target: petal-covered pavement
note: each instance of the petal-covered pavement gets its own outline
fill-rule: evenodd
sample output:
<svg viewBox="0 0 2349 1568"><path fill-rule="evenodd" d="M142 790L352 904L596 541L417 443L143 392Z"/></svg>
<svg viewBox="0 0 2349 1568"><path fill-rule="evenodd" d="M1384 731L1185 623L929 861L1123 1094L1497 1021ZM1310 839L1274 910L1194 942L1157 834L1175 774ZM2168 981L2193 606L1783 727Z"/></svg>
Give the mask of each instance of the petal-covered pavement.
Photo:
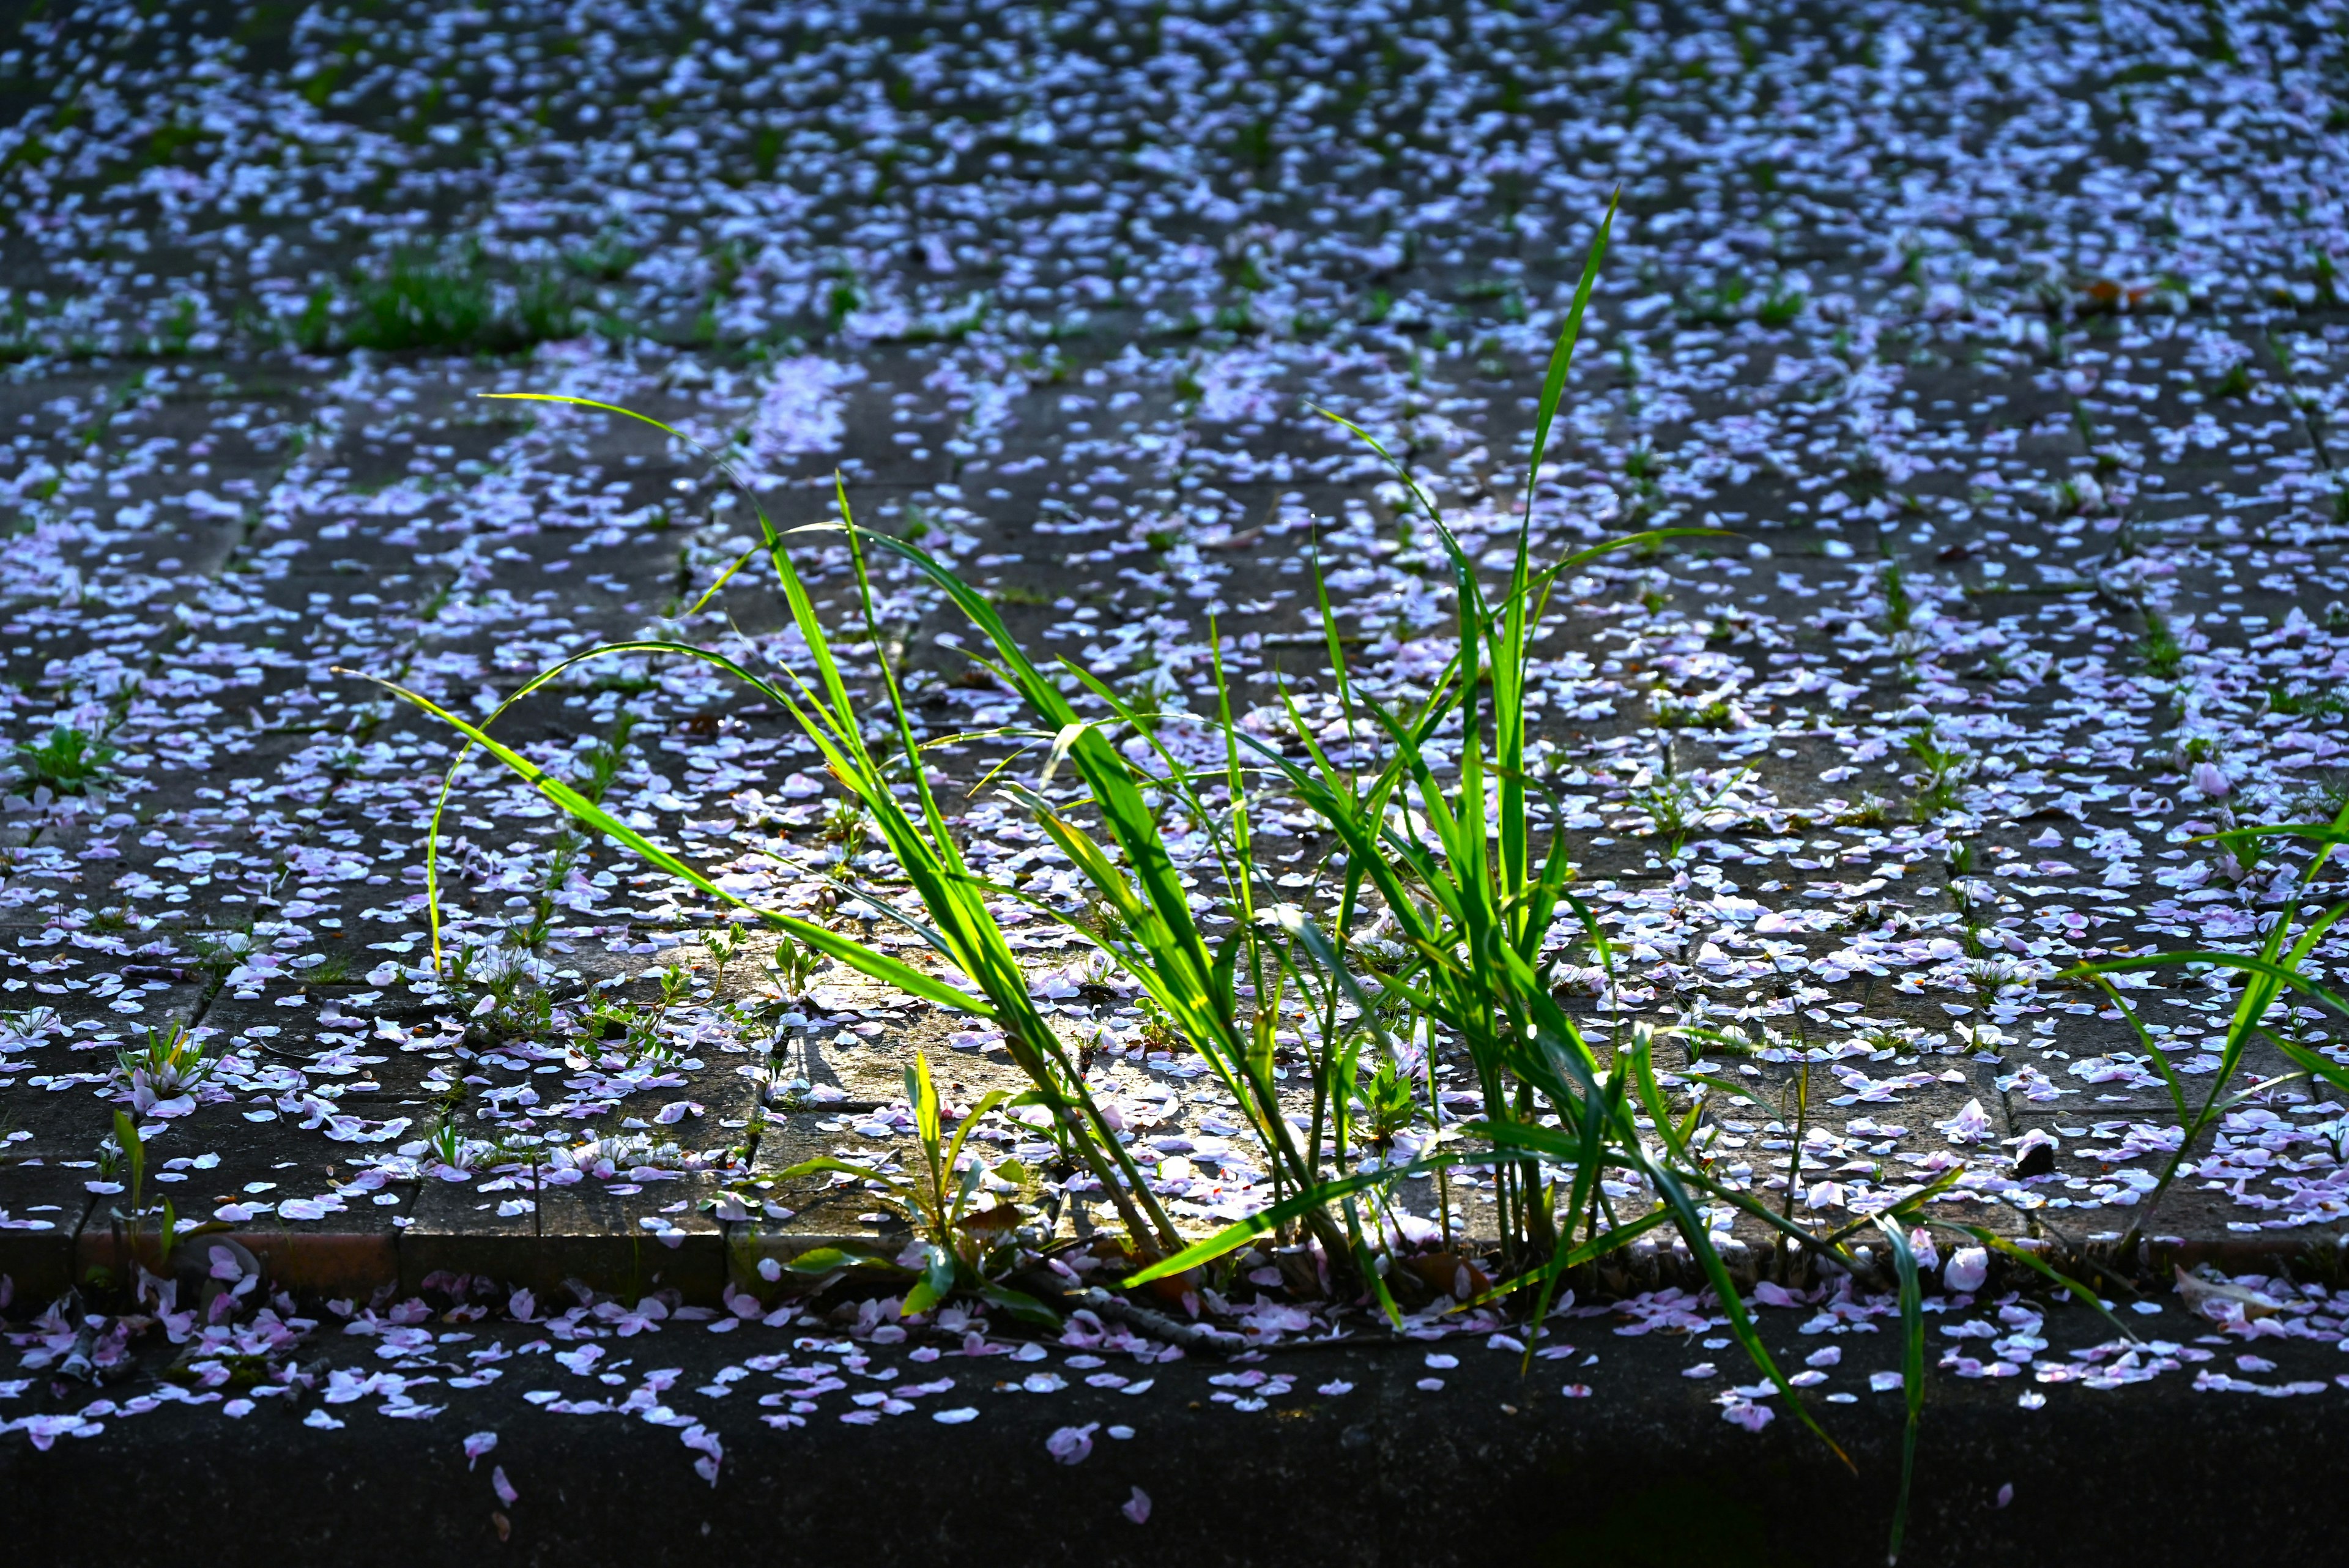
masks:
<svg viewBox="0 0 2349 1568"><path fill-rule="evenodd" d="M389 685L478 724L730 893L916 959L892 860L791 717L705 661L638 650L587 659L502 709L540 670L614 640L692 643L774 680L809 667L746 496L787 531L839 516L917 543L981 591L1019 639L1156 717L1126 753L1221 767L1220 703L1262 745L1349 765L1376 753L1347 704L1423 700L1456 650L1454 581L1430 507L1498 586L1524 531L1537 565L1643 529L1699 531L1601 556L1558 578L1534 654L1529 774L1588 912L1548 935L1565 1003L1602 1047L1643 1026L1709 1032L1659 1049L1676 1094L1715 1078L1710 1168L1815 1234L1839 1234L1953 1169L1928 1211L2078 1258L2138 1231L2268 1302L2202 1303L2227 1334L2331 1343L2343 1303L2282 1276L2349 1218L2339 1014L2296 991L2233 1053L2240 956L2312 927L2343 887L2301 839L2215 835L2337 818L2349 800L2349 484L2334 465L2349 355L2341 7L1794 5L848 8L607 4L48 9L0 36L0 694L14 764L0 821L0 1309L24 1326L0 1423L42 1450L169 1400L416 1416L460 1438L506 1355L608 1353L703 1312L766 1346L712 1377L818 1424L886 1417L932 1367L817 1406L809 1334L861 1358L898 1320L837 1284L792 1323L788 1263L827 1245L895 1254L912 1236L873 1184L802 1161L917 1158L905 1068L926 1052L951 1118L1025 1080L999 1033L776 941L558 808ZM837 533L785 537L878 740L885 659L970 867L989 879L1043 1009L1176 1222L1200 1235L1271 1203L1278 1185L1217 1082L1084 934L1092 893L1009 784L1050 788L1055 740L984 667L966 614L893 558L873 558L871 620ZM2224 1393L2268 1370L2081 1325L2081 1355L2046 1353L2021 1272L1945 1232L1922 1258L1952 1327L1941 1368L2073 1397L2122 1368ZM1507 1334L1500 1308L1463 1311L1500 1195L1464 1172L1398 1189L1389 1239L1433 1262L1403 1306L1416 1333ZM1046 1115L1011 1105L977 1127L984 1188L1044 1237L1117 1228L1098 1181L1059 1162ZM1374 1326L1267 1251L1164 1325L1257 1350ZM1720 1205L1710 1222L1741 1277L1828 1319L1894 1310ZM1276 793L1256 808L1259 897L1327 911L1343 877L1329 836ZM1673 1248L1647 1241L1604 1266L1623 1323L1697 1338L1719 1326ZM1405 1041L1427 1104L1388 1152L1416 1156L1482 1103L1456 1040ZM1543 375L1594 233L1620 195L1577 355L1534 484L1524 482ZM1168 835L1206 930L1231 929L1213 836ZM636 1418L670 1392L635 1374L537 1402ZM999 1319L916 1322L915 1344L1012 1353ZM733 1400L674 1419L714 1478ZM1040 1378L1096 1358L1086 1334L1172 1343L1117 1321L1064 1334ZM2078 964L2189 950L2218 957L2083 979ZM1071 1291L1113 1280L1082 1248L1051 1262ZM383 1362L309 1360L367 1324ZM605 410L483 394L584 398L657 417L683 438ZM2300 971L2323 987L2341 950L2319 932ZM1323 410L1361 426L1407 468L1421 495ZM2340 1398L2322 1366L2264 1387ZM2188 1148L2174 1094L2215 1106ZM1303 1016L1274 1031L1277 1061L1313 1043ZM1721 1401L1759 1431L1775 1390Z"/></svg>

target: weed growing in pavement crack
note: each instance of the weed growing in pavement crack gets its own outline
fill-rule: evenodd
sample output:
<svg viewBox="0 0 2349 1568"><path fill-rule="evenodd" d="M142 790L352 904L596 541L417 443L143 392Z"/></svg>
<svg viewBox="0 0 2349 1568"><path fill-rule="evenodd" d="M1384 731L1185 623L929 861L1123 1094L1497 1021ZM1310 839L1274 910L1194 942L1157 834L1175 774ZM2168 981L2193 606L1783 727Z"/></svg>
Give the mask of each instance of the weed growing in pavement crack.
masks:
<svg viewBox="0 0 2349 1568"><path fill-rule="evenodd" d="M40 743L17 742L13 751L26 790L43 786L58 795L78 795L109 779L108 765L118 753L117 749L72 726L59 725Z"/></svg>
<svg viewBox="0 0 2349 1568"><path fill-rule="evenodd" d="M2185 652L2163 615L2148 607L2144 612L2147 628L2138 645L2138 650L2147 673L2158 679L2167 680L2176 678L2182 665Z"/></svg>
<svg viewBox="0 0 2349 1568"><path fill-rule="evenodd" d="M1905 747L1923 767L1922 782L1912 799L1912 810L1918 821L1927 821L1956 808L1960 802L1961 786L1974 770L1973 759L1943 744L1930 722L1906 739Z"/></svg>
<svg viewBox="0 0 2349 1568"><path fill-rule="evenodd" d="M1002 1203L980 1210L972 1208L987 1169L975 1154L966 1154L966 1141L988 1114L1013 1098L1001 1090L989 1091L960 1116L950 1137L946 1132L947 1110L936 1091L926 1054L918 1054L903 1075L919 1154L912 1178L901 1177L884 1165L821 1156L797 1164L780 1173L785 1179L818 1174L841 1174L858 1179L906 1217L920 1237L921 1258L893 1262L829 1246L798 1254L786 1267L802 1276L824 1275L847 1268L878 1269L913 1275L901 1309L907 1314L926 1312L956 1295L972 1296L1040 1326L1058 1327L1061 1318L1036 1297L1003 1283L999 1276L1019 1261L1018 1248L1010 1244L1021 1220L1018 1208Z"/></svg>
<svg viewBox="0 0 2349 1568"><path fill-rule="evenodd" d="M1314 576L1343 731L1305 714L1281 684L1290 731L1278 743L1234 722L1220 661L1212 668L1213 715L1190 719L1221 761L1173 752L1169 719L1081 667L1040 670L982 595L912 542L857 528L841 484L825 531L846 546L879 696L855 698L785 542L745 488L807 663L770 676L710 649L653 637L591 650L552 666L507 698L509 706L588 659L657 657L698 661L746 684L812 741L919 914L853 889L881 918L914 931L939 960L936 969L728 888L567 782L420 693L379 682L464 736L463 755L482 748L593 833L818 955L992 1027L1029 1082L1022 1107L1067 1158L1069 1195L1114 1210L1135 1262L1127 1288L1185 1276L1266 1237L1316 1243L1334 1277L1401 1319L1386 1282L1402 1236L1383 1208L1397 1181L1481 1168L1500 1232L1500 1277L1470 1292L1475 1303L1529 1297L1537 1324L1567 1278L1662 1228L1676 1233L1730 1320L1730 1333L1806 1428L1819 1430L1756 1334L1723 1257L1721 1226L1737 1216L1846 1270L1868 1267L1847 1244L1869 1219L1822 1235L1713 1170L1709 1097L1751 1098L1741 1083L1658 1069L1653 1030L1627 1029L1603 1059L1556 997L1564 950L1547 945L1554 921L1580 921L1609 989L1614 954L1598 920L1569 891L1572 845L1526 756L1533 653L1554 586L1598 556L1705 529L1620 537L1537 568L1528 556L1536 481L1613 215L1609 210L1567 313L1538 400L1517 548L1504 587L1492 591L1424 489L1373 437L1333 414L1392 471L1415 536L1438 546L1458 617L1454 657L1395 708L1372 700L1350 680L1325 583ZM1004 921L1011 909L1082 935L1139 986L1165 1048L1196 1061L1271 1174L1271 1204L1205 1240L1185 1238L1094 1093L1082 1061L1039 1009ZM1032 782L1005 784L1112 919L1073 914L973 870L932 791L868 570L874 554L903 561L968 618L998 677L1028 706L1043 763ZM858 1179L886 1179L923 1230L923 1267L906 1308L999 1288L966 1243L969 1179L959 1140L1002 1100L981 1100L948 1143L925 1062L906 1085L925 1150L915 1179L858 1168ZM1341 852L1334 899L1315 907L1270 901L1252 846L1267 793L1295 801ZM1440 1041L1463 1053L1481 1114L1404 1150L1406 1051ZM1912 740L1931 808L1951 805L1969 762L1926 730ZM1904 1191L1882 1217L1894 1229L1940 1224L1923 1207L1964 1174L1960 1167ZM1205 842L1223 886L1179 877L1165 836L1179 829ZM1688 832L1727 796L1728 785L1651 810L1660 830ZM687 439L647 414L554 394L492 394L605 410ZM1396 952L1381 965L1349 961L1375 919ZM1232 929L1211 941L1196 910L1219 904ZM1311 1096L1293 1121L1284 1080ZM1900 1268L1904 1303L1917 1291L1913 1259ZM1097 717L1080 717L1069 691L1090 694ZM1922 1342L1908 1313L1912 1361Z"/></svg>

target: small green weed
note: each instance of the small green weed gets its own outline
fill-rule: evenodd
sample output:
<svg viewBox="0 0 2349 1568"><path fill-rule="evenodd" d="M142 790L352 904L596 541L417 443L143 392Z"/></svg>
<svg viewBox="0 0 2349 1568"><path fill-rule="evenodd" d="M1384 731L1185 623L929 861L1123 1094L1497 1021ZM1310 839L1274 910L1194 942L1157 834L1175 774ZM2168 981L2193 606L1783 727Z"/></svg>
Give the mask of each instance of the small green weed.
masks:
<svg viewBox="0 0 2349 1568"><path fill-rule="evenodd" d="M1730 805L1733 792L1751 770L1742 769L1710 788L1695 776L1674 774L1632 791L1630 803L1649 815L1651 833L1667 840L1670 854L1676 856L1687 837Z"/></svg>
<svg viewBox="0 0 2349 1568"><path fill-rule="evenodd" d="M577 337L580 327L580 311L568 283L560 275L550 271L538 273L523 282L516 295L515 316L523 338L533 341L559 341Z"/></svg>
<svg viewBox="0 0 2349 1568"><path fill-rule="evenodd" d="M1906 813L1895 803L1870 793L1863 793L1861 800L1830 819L1834 826L1869 827L1882 827L1906 819Z"/></svg>
<svg viewBox="0 0 2349 1568"><path fill-rule="evenodd" d="M474 256L450 261L414 248L397 251L379 272L360 275L348 292L352 314L344 328L345 339L354 347L388 351L422 348L467 349L478 345L495 322L491 286Z"/></svg>
<svg viewBox="0 0 2349 1568"><path fill-rule="evenodd" d="M792 1001L805 997L812 976L824 961L822 954L785 935L781 935L767 961L767 972L783 1000Z"/></svg>
<svg viewBox="0 0 2349 1568"><path fill-rule="evenodd" d="M73 726L59 725L39 744L17 743L14 753L27 788L47 787L57 795L80 795L111 777L107 767L119 751Z"/></svg>
<svg viewBox="0 0 2349 1568"><path fill-rule="evenodd" d="M350 980L351 967L349 960L342 955L325 955L317 957L316 962L304 963L297 961L300 983L306 987L345 984Z"/></svg>
<svg viewBox="0 0 2349 1568"><path fill-rule="evenodd" d="M1923 767L1923 784L1912 799L1912 811L1920 822L1953 809L1960 803L1961 784L1973 771L1971 758L1943 747L1930 726L1910 736L1904 744Z"/></svg>
<svg viewBox="0 0 2349 1568"><path fill-rule="evenodd" d="M902 1211L922 1237L925 1261L899 1309L905 1316L926 1312L957 1295L968 1295L1039 1326L1059 1327L1060 1318L1034 1297L1001 1283L999 1275L1018 1256L1007 1244L1020 1218L1017 1210L1004 1205L978 1211L972 1208L985 1168L977 1158L965 1153L966 1141L981 1120L1009 1098L1002 1090L988 1091L961 1119L950 1139L944 1133L944 1108L935 1088L924 1054L905 1071L906 1102L913 1114L920 1156L910 1179L877 1161L868 1166L828 1156L804 1161L780 1173L785 1178L826 1173L847 1174L880 1189L883 1200ZM797 1274L825 1274L847 1266L895 1270L877 1260L828 1248L802 1254L787 1266Z"/></svg>
<svg viewBox="0 0 2349 1568"><path fill-rule="evenodd" d="M2306 688L2294 689L2277 683L2268 686L2265 694L2266 706L2270 711L2291 716L2315 715L2340 716L2349 712L2349 699L2334 692L2320 692Z"/></svg>
<svg viewBox="0 0 2349 1568"><path fill-rule="evenodd" d="M217 1063L184 1024L174 1021L160 1030L149 1028L144 1047L117 1051L117 1071L131 1087L151 1090L159 1098L169 1098L193 1087L208 1077Z"/></svg>
<svg viewBox="0 0 2349 1568"><path fill-rule="evenodd" d="M1755 307L1754 318L1765 327L1781 328L1791 325L1800 317L1807 303L1807 297L1801 290L1791 288L1783 279L1775 282Z"/></svg>
<svg viewBox="0 0 2349 1568"><path fill-rule="evenodd" d="M1916 604L1906 587L1898 563L1887 563L1879 572L1879 586L1885 607L1883 620L1885 630L1896 634L1910 629Z"/></svg>
<svg viewBox="0 0 2349 1568"><path fill-rule="evenodd" d="M2137 645L2147 673L2159 679L2174 679L2181 669L2185 652L2163 615L2148 607L2144 611L2147 629Z"/></svg>
<svg viewBox="0 0 2349 1568"><path fill-rule="evenodd" d="M574 275L585 280L598 282L614 282L624 278L641 258L639 252L616 232L607 232L594 240L566 251L563 258L564 265Z"/></svg>

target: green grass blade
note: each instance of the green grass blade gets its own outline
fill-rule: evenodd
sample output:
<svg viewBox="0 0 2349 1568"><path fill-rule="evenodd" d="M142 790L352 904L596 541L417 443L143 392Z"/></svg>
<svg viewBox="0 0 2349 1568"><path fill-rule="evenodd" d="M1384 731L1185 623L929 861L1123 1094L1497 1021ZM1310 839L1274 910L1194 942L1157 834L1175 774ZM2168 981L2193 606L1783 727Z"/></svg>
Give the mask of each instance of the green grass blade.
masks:
<svg viewBox="0 0 2349 1568"><path fill-rule="evenodd" d="M895 958L875 951L813 922L757 906L720 888L689 864L647 840L642 835L534 763L430 700L387 680L349 670L338 670L373 682L447 723L515 772L561 809L635 852L640 858L718 899L750 911L825 954L885 982L959 1012L983 1011L980 1001Z"/></svg>
<svg viewBox="0 0 2349 1568"><path fill-rule="evenodd" d="M1908 1522L1914 1474L1915 1451L1925 1397L1925 1338L1922 1310L1922 1293L1917 1259L1898 1218L1889 1215L1878 1215L1875 1221L1891 1247L1899 1283L1902 1331L1904 1389L1906 1407L1900 1481L1888 1546L1888 1565L1898 1562Z"/></svg>
<svg viewBox="0 0 2349 1568"><path fill-rule="evenodd" d="M1560 402L1587 306L1609 243L1612 222L1619 204L1619 187L1612 196L1589 249L1564 324L1555 345L1539 397L1526 487L1525 512L1528 522L1532 514L1535 487L1556 412Z"/></svg>
<svg viewBox="0 0 2349 1568"><path fill-rule="evenodd" d="M1282 1200L1127 1277L1122 1283L1129 1290L1208 1263L1322 1207L1337 1199L1467 1161L1474 1157L1448 1152L1407 1164L1328 1180Z"/></svg>
<svg viewBox="0 0 2349 1568"><path fill-rule="evenodd" d="M2096 1293L2053 1267L2031 1251L1986 1228L1940 1220L1928 1220L1924 1221L1935 1229L1965 1235L1988 1249L2012 1258L2090 1305L2132 1345L2143 1345L2132 1328L2109 1311Z"/></svg>

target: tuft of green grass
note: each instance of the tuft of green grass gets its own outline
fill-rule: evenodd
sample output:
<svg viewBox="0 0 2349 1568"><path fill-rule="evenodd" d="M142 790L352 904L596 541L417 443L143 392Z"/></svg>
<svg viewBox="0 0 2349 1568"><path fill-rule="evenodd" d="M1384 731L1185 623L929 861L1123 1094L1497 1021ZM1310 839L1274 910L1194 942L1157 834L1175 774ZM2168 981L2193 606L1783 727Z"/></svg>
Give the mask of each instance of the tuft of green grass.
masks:
<svg viewBox="0 0 2349 1568"><path fill-rule="evenodd" d="M1896 634L1911 629L1915 607L1914 600L1906 588L1898 563L1887 563L1880 570L1879 586L1885 607L1883 620L1886 631Z"/></svg>
<svg viewBox="0 0 2349 1568"><path fill-rule="evenodd" d="M1692 288L1683 298L1682 314L1693 325L1729 326L1743 317L1749 289L1743 277L1732 276L1715 286Z"/></svg>
<svg viewBox="0 0 2349 1568"><path fill-rule="evenodd" d="M827 329L833 332L840 331L849 317L864 306L864 296L854 276L843 272L825 293L824 317Z"/></svg>
<svg viewBox="0 0 2349 1568"><path fill-rule="evenodd" d="M2349 712L2349 700L2337 693L2318 691L2302 688L2292 688L2279 682L2271 684L2265 691L2265 702L2269 711L2292 716L2313 715L2340 716Z"/></svg>
<svg viewBox="0 0 2349 1568"><path fill-rule="evenodd" d="M1832 824L1836 826L1882 827L1905 819L1905 815L1896 804L1872 794L1864 793L1860 801L1832 818Z"/></svg>
<svg viewBox="0 0 2349 1568"><path fill-rule="evenodd" d="M80 795L109 779L108 765L119 751L78 728L60 724L39 743L18 743L15 748L16 762L27 789L46 787L57 795Z"/></svg>
<svg viewBox="0 0 2349 1568"><path fill-rule="evenodd" d="M1731 728L1734 721L1734 708L1726 699L1717 699L1697 705L1683 704L1666 696L1660 690L1655 700L1655 722L1658 727L1668 730L1692 728L1716 731Z"/></svg>
<svg viewBox="0 0 2349 1568"><path fill-rule="evenodd" d="M1956 807L1961 798L1961 784L1973 773L1973 761L1966 755L1944 747L1930 724L1907 739L1904 746L1921 764L1924 781L1912 801L1912 813L1920 823Z"/></svg>
<svg viewBox="0 0 2349 1568"><path fill-rule="evenodd" d="M2276 920L2255 954L2210 950L2153 952L2083 963L2067 975L2096 985L2138 1033L2146 1055L2162 1076L2182 1138L2134 1216L2116 1256L2127 1265L2170 1188L2189 1160L2200 1158L2199 1142L2224 1114L2249 1096L2234 1086L2246 1054L2256 1044L2281 1054L2294 1071L2261 1087L2305 1077L2336 1093L2349 1092L2349 1068L2306 1044L2284 1002L2289 994L2349 1022L2349 1000L2327 983L2327 969L2314 956L2328 934L2349 910L2343 902L2305 921ZM2240 974L2240 990L2209 1088L2198 1103L2113 976L2133 971L2179 966ZM2287 909L2303 902L2337 849L2349 842L2349 805L2344 805L2331 820L2228 829L2209 836L2234 853L2239 864L2270 838L2295 839L2315 846Z"/></svg>
<svg viewBox="0 0 2349 1568"><path fill-rule="evenodd" d="M1272 128L1270 120L1259 118L1242 126L1234 137L1235 154L1258 169L1262 169L1270 163L1274 155Z"/></svg>
<svg viewBox="0 0 2349 1568"><path fill-rule="evenodd" d="M2158 679L2168 680L2177 677L2182 666L2185 650L2173 633L2166 618L2157 611L2148 607L2144 611L2147 628L2138 645L2139 653L2147 673Z"/></svg>
<svg viewBox="0 0 2349 1568"><path fill-rule="evenodd" d="M1676 856L1686 838L1727 806L1734 791L1751 770L1741 770L1708 790L1698 779L1677 774L1630 792L1630 803L1649 816L1651 833L1667 840L1669 855Z"/></svg>
<svg viewBox="0 0 2349 1568"><path fill-rule="evenodd" d="M389 351L423 348L466 350L479 345L496 320L490 282L474 257L447 259L413 247L396 251L380 271L358 275L348 291L351 314L344 327L344 339L353 347Z"/></svg>
<svg viewBox="0 0 2349 1568"><path fill-rule="evenodd" d="M641 254L616 231L605 233L588 242L564 252L563 264L574 275L590 282L614 282L624 278L641 258Z"/></svg>
<svg viewBox="0 0 2349 1568"><path fill-rule="evenodd" d="M1471 1166L1488 1173L1500 1245L1495 1282L1462 1304L1526 1303L1536 1324L1576 1273L1652 1232L1676 1232L1746 1355L1785 1399L1779 1409L1831 1444L1759 1338L1726 1260L1717 1217L1726 1212L1849 1270L1866 1269L1848 1243L1871 1220L1827 1231L1798 1222L1715 1171L1711 1096L1744 1096L1739 1084L1657 1067L1657 1032L1632 1027L1599 1050L1560 1002L1557 925L1578 919L1610 985L1614 954L1598 918L1572 895L1573 842L1528 753L1545 618L1558 583L1603 554L1712 530L1679 529L1615 539L1542 566L1530 556L1537 476L1614 218L1599 224L1537 398L1517 546L1504 580L1490 584L1411 471L1360 427L1327 410L1392 471L1441 547L1458 620L1450 664L1388 706L1353 678L1318 561L1315 579L1339 725L1274 677L1288 731L1276 738L1237 722L1212 625L1204 748L1175 744L1151 693L1121 691L1082 666L1038 667L983 594L912 541L859 528L838 483L835 518L811 530L845 548L864 623L856 653L870 688L854 691L786 540L751 498L765 551L804 649L798 667L766 672L678 639L636 639L573 656L523 684L507 706L594 658L689 659L747 686L816 745L861 827L889 863L895 896L812 866L838 898L915 934L934 964L735 893L489 731L388 680L377 683L463 736L458 764L480 748L596 836L813 954L999 1029L1062 1161L1116 1212L1135 1263L1126 1288L1189 1276L1268 1236L1317 1244L1346 1294L1361 1293L1401 1321L1384 1280L1399 1258L1390 1196L1400 1180L1434 1177L1450 1243L1449 1171ZM1074 933L1136 986L1153 1046L1189 1056L1250 1138L1274 1189L1268 1208L1203 1239L1185 1236L1088 1085L1090 1046L1071 1047L1038 1006L1003 910ZM1084 886L1081 913L975 871L937 797L878 609L873 558L898 561L962 611L988 669L1028 709L1033 778L999 780ZM983 1295L990 1273L965 1251L956 1218L968 1171L945 1125L923 1063L906 1084L923 1149L912 1176L873 1170L917 1221L926 1254L909 1311L957 1292ZM1268 794L1302 812L1338 853L1310 909L1266 883L1254 840ZM1433 1054L1420 1040L1458 1054L1481 1110L1417 1158L1384 1158ZM1907 1195L1887 1219L1908 1228L1962 1172L1947 1172ZM597 409L686 439L650 416L573 396L498 394ZM1945 781L1964 765L1926 732L1910 749ZM428 848L427 893L439 954L437 850ZM1187 875L1169 846L1174 834L1206 851Z"/></svg>
<svg viewBox="0 0 2349 1568"><path fill-rule="evenodd" d="M1790 326L1800 317L1807 303L1807 296L1799 289L1792 288L1783 279L1774 282L1768 292L1755 306L1754 318L1764 327L1777 328Z"/></svg>
<svg viewBox="0 0 2349 1568"><path fill-rule="evenodd" d="M475 245L438 250L409 245L395 251L377 268L357 272L340 293L321 287L285 328L290 338L311 352L343 346L389 352L414 350L505 353L540 342L574 337L583 328L582 303L564 272L550 265L532 269L502 290ZM567 255L565 265L573 273L583 273L582 265ZM585 267L583 275L595 275L599 262Z"/></svg>
<svg viewBox="0 0 2349 1568"><path fill-rule="evenodd" d="M349 960L343 955L326 955L315 963L301 967L299 980L305 987L345 984L350 980L351 967Z"/></svg>
<svg viewBox="0 0 2349 1568"><path fill-rule="evenodd" d="M543 270L525 280L517 292L513 312L522 337L531 341L559 341L577 337L580 329L580 308L568 284L558 273Z"/></svg>

